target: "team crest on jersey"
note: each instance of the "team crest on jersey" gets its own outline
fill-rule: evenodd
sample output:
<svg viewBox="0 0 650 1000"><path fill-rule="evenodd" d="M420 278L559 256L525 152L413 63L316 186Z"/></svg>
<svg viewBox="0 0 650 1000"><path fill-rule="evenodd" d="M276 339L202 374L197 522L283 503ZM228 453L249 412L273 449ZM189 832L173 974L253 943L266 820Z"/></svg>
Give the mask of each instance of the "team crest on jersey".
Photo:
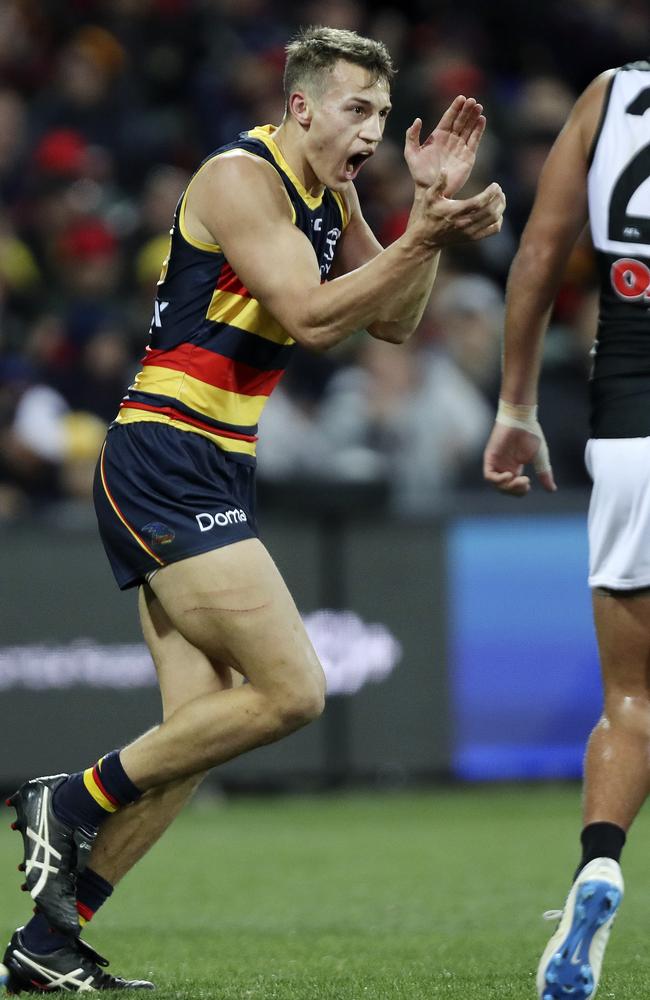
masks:
<svg viewBox="0 0 650 1000"><path fill-rule="evenodd" d="M628 301L638 301L642 300L647 303L650 299L650 269L645 263L633 258L620 258L613 263L610 270L610 276L612 287L619 298Z"/></svg>
<svg viewBox="0 0 650 1000"><path fill-rule="evenodd" d="M161 522L151 522L141 528L141 534L147 536L152 544L163 545L167 544L173 541L175 537L175 532Z"/></svg>

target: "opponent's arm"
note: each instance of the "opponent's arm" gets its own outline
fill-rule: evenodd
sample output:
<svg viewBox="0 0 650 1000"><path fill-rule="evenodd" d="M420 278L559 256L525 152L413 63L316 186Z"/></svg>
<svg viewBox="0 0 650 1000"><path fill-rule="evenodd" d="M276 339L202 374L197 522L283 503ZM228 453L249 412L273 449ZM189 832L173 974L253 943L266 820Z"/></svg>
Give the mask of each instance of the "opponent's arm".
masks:
<svg viewBox="0 0 650 1000"><path fill-rule="evenodd" d="M593 81L578 100L566 124L552 147L541 173L534 205L510 271L507 285L503 367L499 409L494 429L484 452L484 477L501 491L522 496L530 490L530 479L522 474L524 465L534 461L540 482L549 492L556 489L542 431L536 420L537 390L545 335L554 301L571 251L588 218L587 183L587 164L608 81L613 71L609 71Z"/></svg>
<svg viewBox="0 0 650 1000"><path fill-rule="evenodd" d="M378 321L390 323L402 314L422 265L430 263L443 245L481 237L499 223L502 211L498 185L493 185L473 198L461 201L445 198L440 187L424 188L405 234L371 260L350 273L322 285L316 257L309 241L292 222L291 207L278 174L265 162L237 151L217 157L196 176L187 195L185 225L196 238L218 244L240 279L296 341L323 350Z"/></svg>

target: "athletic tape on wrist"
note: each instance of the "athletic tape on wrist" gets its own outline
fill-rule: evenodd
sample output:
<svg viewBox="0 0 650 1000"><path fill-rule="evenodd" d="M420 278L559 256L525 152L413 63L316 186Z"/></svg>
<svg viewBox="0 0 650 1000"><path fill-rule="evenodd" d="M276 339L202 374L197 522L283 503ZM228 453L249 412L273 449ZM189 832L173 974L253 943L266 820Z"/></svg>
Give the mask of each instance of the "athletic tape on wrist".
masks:
<svg viewBox="0 0 650 1000"><path fill-rule="evenodd" d="M537 473L551 472L549 450L542 429L537 419L537 405L526 405L510 404L500 398L496 418L496 422L504 426L510 427L528 432L539 438L540 442L538 450L533 461L533 465Z"/></svg>

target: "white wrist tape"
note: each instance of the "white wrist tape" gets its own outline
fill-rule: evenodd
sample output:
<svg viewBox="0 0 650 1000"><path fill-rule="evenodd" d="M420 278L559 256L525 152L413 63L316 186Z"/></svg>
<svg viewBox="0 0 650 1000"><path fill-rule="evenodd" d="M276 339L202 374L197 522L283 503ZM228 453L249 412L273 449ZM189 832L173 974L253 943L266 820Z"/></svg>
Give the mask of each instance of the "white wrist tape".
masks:
<svg viewBox="0 0 650 1000"><path fill-rule="evenodd" d="M498 410L495 421L501 425L525 431L539 438L540 444L533 461L534 468L539 473L551 471L551 467L548 447L542 430L537 418L537 405L521 405L511 404L499 398Z"/></svg>

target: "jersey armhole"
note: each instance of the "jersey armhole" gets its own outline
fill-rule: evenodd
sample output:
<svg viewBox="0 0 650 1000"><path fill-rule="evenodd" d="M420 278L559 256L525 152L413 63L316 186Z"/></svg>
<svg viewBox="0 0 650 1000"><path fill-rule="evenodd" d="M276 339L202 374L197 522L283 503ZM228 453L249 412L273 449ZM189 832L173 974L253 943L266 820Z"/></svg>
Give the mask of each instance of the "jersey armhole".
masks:
<svg viewBox="0 0 650 1000"><path fill-rule="evenodd" d="M191 246L209 253L222 253L221 245L201 241L190 235L186 227L185 216L186 202L191 186L204 168L220 156L233 152L233 150L229 149L215 155L204 161L195 173L188 184L182 196L178 216L179 228L182 238ZM244 149L238 148L236 152L250 157L260 162L268 162L263 157ZM283 185L292 216L292 223L297 219L295 209Z"/></svg>

